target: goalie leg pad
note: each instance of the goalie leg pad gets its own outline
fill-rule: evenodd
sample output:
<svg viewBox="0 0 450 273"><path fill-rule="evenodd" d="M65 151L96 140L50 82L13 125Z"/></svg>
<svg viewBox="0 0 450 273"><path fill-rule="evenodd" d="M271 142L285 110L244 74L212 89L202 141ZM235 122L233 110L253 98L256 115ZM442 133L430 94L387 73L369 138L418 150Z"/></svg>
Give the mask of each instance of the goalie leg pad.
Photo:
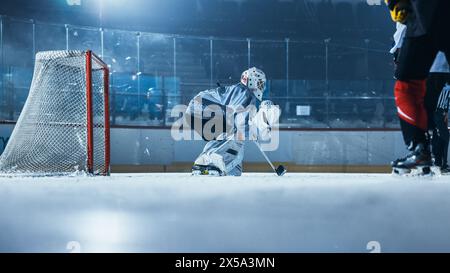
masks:
<svg viewBox="0 0 450 273"><path fill-rule="evenodd" d="M206 165L213 166L221 170L224 175L240 176L242 170L241 166L244 154L244 144L242 141L238 141L230 138L228 139L211 141L207 143L203 151L196 160L194 164L199 165Z"/></svg>

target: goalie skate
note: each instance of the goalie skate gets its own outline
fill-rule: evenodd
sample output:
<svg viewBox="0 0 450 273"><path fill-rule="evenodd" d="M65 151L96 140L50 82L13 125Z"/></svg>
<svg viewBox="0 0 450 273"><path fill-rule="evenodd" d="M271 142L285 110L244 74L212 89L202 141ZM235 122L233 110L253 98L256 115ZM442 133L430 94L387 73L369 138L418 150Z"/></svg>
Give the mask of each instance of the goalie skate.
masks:
<svg viewBox="0 0 450 273"><path fill-rule="evenodd" d="M195 176L222 176L223 174L220 169L216 168L218 167L210 166L198 165L194 165L192 168L192 175Z"/></svg>

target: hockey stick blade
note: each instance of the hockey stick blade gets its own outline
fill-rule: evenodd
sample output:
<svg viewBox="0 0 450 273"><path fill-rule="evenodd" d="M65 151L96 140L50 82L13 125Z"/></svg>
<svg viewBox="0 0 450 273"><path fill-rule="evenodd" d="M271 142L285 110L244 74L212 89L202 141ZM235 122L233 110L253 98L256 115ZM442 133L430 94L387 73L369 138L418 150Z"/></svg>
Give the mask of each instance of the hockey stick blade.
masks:
<svg viewBox="0 0 450 273"><path fill-rule="evenodd" d="M276 169L276 172L278 176L283 176L287 171L287 170L283 165L279 165Z"/></svg>
<svg viewBox="0 0 450 273"><path fill-rule="evenodd" d="M259 142L256 141L255 144L258 148L263 156L269 164L274 172L279 176L283 176L287 171L285 167L281 165L279 165L276 169L275 167L271 161L261 147L259 143Z"/></svg>

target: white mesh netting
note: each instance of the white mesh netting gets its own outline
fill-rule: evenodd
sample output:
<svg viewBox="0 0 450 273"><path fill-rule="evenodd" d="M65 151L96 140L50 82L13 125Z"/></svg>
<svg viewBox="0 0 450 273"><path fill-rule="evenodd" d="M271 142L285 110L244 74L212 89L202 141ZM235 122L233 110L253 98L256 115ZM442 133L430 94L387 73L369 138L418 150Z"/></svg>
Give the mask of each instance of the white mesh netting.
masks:
<svg viewBox="0 0 450 273"><path fill-rule="evenodd" d="M87 115L86 52L78 51L48 51L37 53L36 58L35 69L29 95L6 148L0 159L0 173L7 174L43 175L57 175L88 171L87 132ZM109 166L105 166L105 95L104 80L105 72L100 65L92 61L92 91L94 130L93 128L94 144L94 174L103 174L108 171Z"/></svg>

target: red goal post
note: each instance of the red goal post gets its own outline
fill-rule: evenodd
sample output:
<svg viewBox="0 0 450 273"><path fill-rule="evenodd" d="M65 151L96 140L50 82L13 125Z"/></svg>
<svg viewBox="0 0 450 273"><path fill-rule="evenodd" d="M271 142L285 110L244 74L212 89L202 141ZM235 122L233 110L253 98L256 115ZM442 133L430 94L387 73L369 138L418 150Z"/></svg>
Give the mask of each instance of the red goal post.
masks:
<svg viewBox="0 0 450 273"><path fill-rule="evenodd" d="M88 130L87 137L87 146L88 156L87 169L89 173L93 174L94 170L94 133L93 135L94 127L93 112L92 91L92 72L93 62L100 66L104 73L103 79L104 93L104 114L105 118L104 121L105 137L104 141L105 149L105 168L103 172L104 175L110 175L110 130L109 97L109 66L101 60L97 55L90 50L86 51L86 52L86 82L87 114L87 126Z"/></svg>

